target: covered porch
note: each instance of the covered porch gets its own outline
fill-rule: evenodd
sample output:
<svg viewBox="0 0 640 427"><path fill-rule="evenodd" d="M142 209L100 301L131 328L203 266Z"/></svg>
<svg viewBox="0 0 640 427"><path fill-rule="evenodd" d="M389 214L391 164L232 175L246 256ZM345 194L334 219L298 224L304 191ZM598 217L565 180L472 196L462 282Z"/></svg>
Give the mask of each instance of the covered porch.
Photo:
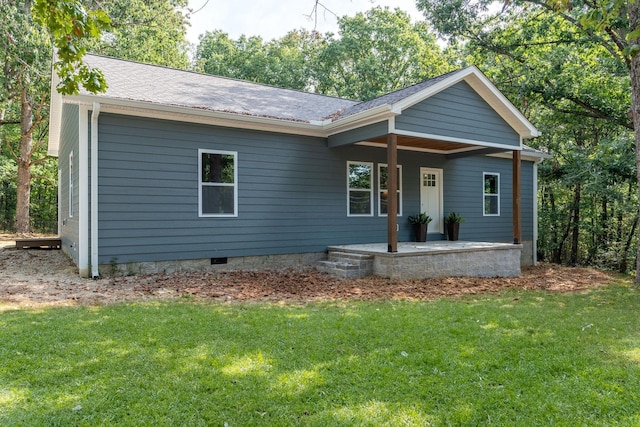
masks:
<svg viewBox="0 0 640 427"><path fill-rule="evenodd" d="M476 68L470 68L403 89L358 105L356 110L349 109L342 113L343 123L332 128L328 140L328 146L335 149L352 145L382 148L386 153L384 167L390 171L398 169L400 152L414 152L424 159L420 166L421 180L425 181L424 187L437 187L439 201L431 200L420 191L418 205L414 194L409 213L425 212L435 221L441 234L446 204L448 212L475 208L474 215L511 217L511 238L514 246L522 245L521 179L523 140L537 136L539 132ZM471 158L476 165L487 164L487 156L500 156L511 160L510 170L502 175L502 185L509 189L511 206L502 213L499 208L478 208L471 202L459 202L452 205L443 194L442 183L447 167ZM403 255L403 245L399 241L399 199L387 196L385 203L387 222L387 242L384 252ZM398 194L402 178L400 173L388 173L384 194ZM464 182L458 179L458 188L475 186L482 174ZM373 214L373 207L367 212L348 212L352 216ZM489 240L508 241L503 237L488 236ZM440 171L440 175L433 176L429 171ZM500 230L504 230L506 224L500 223ZM492 194L498 194L499 188Z"/></svg>
<svg viewBox="0 0 640 427"><path fill-rule="evenodd" d="M522 244L438 240L423 242L397 242L397 251L389 252L387 243L360 244L331 246L328 249L328 260L321 263L320 270L345 278L355 278L373 275L399 280L444 277L514 277L520 274L520 260Z"/></svg>

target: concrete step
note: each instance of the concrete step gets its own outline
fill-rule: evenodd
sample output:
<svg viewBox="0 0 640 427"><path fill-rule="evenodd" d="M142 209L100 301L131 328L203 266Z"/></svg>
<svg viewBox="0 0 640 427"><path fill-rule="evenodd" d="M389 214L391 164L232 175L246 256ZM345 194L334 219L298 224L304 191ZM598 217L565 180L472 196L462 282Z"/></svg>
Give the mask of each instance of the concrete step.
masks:
<svg viewBox="0 0 640 427"><path fill-rule="evenodd" d="M349 262L360 262L364 260L373 260L375 256L368 254L349 253L343 252L338 252L330 251L328 254L328 258L330 261Z"/></svg>
<svg viewBox="0 0 640 427"><path fill-rule="evenodd" d="M340 278L361 278L372 274L373 268L374 256L361 254L338 252L329 252L328 256L328 260L320 261L316 264L318 270Z"/></svg>

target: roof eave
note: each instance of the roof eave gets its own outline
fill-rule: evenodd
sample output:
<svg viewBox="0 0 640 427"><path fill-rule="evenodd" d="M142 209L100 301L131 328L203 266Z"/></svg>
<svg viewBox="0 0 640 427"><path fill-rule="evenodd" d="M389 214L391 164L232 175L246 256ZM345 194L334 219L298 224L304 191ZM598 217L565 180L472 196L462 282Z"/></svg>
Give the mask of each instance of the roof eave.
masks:
<svg viewBox="0 0 640 427"><path fill-rule="evenodd" d="M231 112L226 112L186 106L160 104L151 102L108 97L104 95L81 94L65 97L64 101L72 103L91 104L96 101L101 103L103 112L173 120L248 129L312 136L325 137L322 126L308 122L296 121L278 118L249 115Z"/></svg>
<svg viewBox="0 0 640 427"><path fill-rule="evenodd" d="M397 116L399 112L393 109L391 105L387 104L383 104L374 108L357 113L342 119L338 119L322 126L328 136L339 133L370 124L375 123Z"/></svg>

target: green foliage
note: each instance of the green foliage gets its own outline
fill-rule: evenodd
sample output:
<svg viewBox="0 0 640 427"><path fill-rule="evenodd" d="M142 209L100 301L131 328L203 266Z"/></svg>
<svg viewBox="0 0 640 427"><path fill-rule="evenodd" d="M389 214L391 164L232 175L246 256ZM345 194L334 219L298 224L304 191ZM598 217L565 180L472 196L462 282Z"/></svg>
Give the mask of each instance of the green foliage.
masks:
<svg viewBox="0 0 640 427"><path fill-rule="evenodd" d="M542 136L525 143L551 153L554 158L539 165L539 259L572 264L591 264L626 272L633 266L637 240L637 209L636 168L634 158L633 122L629 114L632 97L626 36L631 25L626 10L627 2L580 2L560 0L542 2L521 0L504 2L501 8L489 8L492 2L487 0L443 2L436 0L419 0L418 6L442 36L458 41L467 61L477 64L499 88L542 131Z"/></svg>
<svg viewBox="0 0 640 427"><path fill-rule="evenodd" d="M276 39L266 42L259 36L247 37L243 35L237 40L230 39L228 35L221 31L207 32L201 36L196 51L196 66L198 70L206 73L223 76L294 89L303 90L312 90L313 83L312 76L313 65L318 51L324 43L319 33L302 30L293 30L280 39Z"/></svg>
<svg viewBox="0 0 640 427"><path fill-rule="evenodd" d="M425 22L412 23L408 14L398 9L392 11L387 8L375 7L363 13L359 13L352 17L343 17L338 20L339 32L338 37L326 34L326 47L320 52L315 78L317 82L317 91L326 94L361 100L367 100L451 71L452 67L436 42L435 37Z"/></svg>
<svg viewBox="0 0 640 427"><path fill-rule="evenodd" d="M0 311L0 424L7 425L401 425L637 425L640 421L640 318L636 313L640 298L638 292L626 286L613 286L581 294L552 294L517 291L501 295L429 302L321 303L296 306L272 304L204 304L186 300L109 306Z"/></svg>
<svg viewBox="0 0 640 427"><path fill-rule="evenodd" d="M9 159L0 155L0 231L11 230L13 227L13 223L15 215L16 193L16 184L14 178L17 172L16 164Z"/></svg>
<svg viewBox="0 0 640 427"><path fill-rule="evenodd" d="M101 37L88 40L88 49L93 53L136 61L184 69L189 68L188 49L186 38L186 28L189 18L182 13L180 9L187 6L187 0L111 0L107 2L93 0L88 2L90 9L99 9L110 18L111 24L103 33Z"/></svg>
<svg viewBox="0 0 640 427"><path fill-rule="evenodd" d="M83 61L84 54L90 50L119 57L185 68L188 64L184 37L187 18L176 8L186 6L186 0L146 1L116 1L38 0L34 1L10 0L0 2L0 51L3 55L0 70L0 163L2 167L0 181L0 228L12 230L17 219L40 232L56 232L57 176L55 160L46 158L46 142L52 47L57 49L57 57L53 67L60 78L59 91L66 94L77 93L81 87L90 92L105 91L107 84L100 70L90 68ZM29 184L31 189L29 208L31 215L23 209L16 209L18 196L16 182L11 182L18 174L16 164L30 170L33 176Z"/></svg>
<svg viewBox="0 0 640 427"><path fill-rule="evenodd" d="M445 218L445 223L460 223L464 222L464 217L459 213L452 211Z"/></svg>
<svg viewBox="0 0 640 427"><path fill-rule="evenodd" d="M198 69L207 73L230 77L295 89L313 91L334 96L366 100L444 73L452 69L451 61L441 50L426 23L412 23L408 14L398 9L391 11L387 8L378 7L352 17L339 18L339 36L301 30L292 31L282 38L265 42L259 37L242 36L237 40L231 40L227 34L220 31L208 32L201 36L196 55Z"/></svg>
<svg viewBox="0 0 640 427"><path fill-rule="evenodd" d="M32 9L35 22L48 30L53 42L58 60L53 65L55 70L60 79L57 89L62 94L76 94L81 86L91 93L104 92L107 86L103 73L99 70L88 66L83 62L83 58L87 51L87 40L99 38L102 31L108 29L111 21L107 14L99 10L87 11L80 1L74 0L35 0Z"/></svg>
<svg viewBox="0 0 640 427"><path fill-rule="evenodd" d="M412 216L408 216L408 221L413 224L429 224L432 220L433 219L424 212Z"/></svg>

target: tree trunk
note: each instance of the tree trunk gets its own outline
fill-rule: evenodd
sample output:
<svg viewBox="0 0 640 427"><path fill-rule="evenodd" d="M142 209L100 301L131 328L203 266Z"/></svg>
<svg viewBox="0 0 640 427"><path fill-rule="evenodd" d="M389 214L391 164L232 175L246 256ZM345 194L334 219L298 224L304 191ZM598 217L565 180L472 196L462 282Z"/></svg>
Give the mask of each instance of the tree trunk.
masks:
<svg viewBox="0 0 640 427"><path fill-rule="evenodd" d="M575 185L574 194L574 198L573 217L572 221L573 225L572 232L572 242L570 260L570 265L574 266L577 265L579 236L580 218L581 187L580 183Z"/></svg>
<svg viewBox="0 0 640 427"><path fill-rule="evenodd" d="M627 261L629 250L631 246L634 234L635 234L638 223L638 214L634 219L633 225L626 242L624 248L618 270L622 273L627 273L628 267L628 263Z"/></svg>
<svg viewBox="0 0 640 427"><path fill-rule="evenodd" d="M17 160L18 172L15 229L16 233L26 233L30 232L30 191L31 175L32 137L33 114L32 107L29 101L26 88L23 87L21 97L21 122L20 127L21 131L19 152Z"/></svg>
<svg viewBox="0 0 640 427"><path fill-rule="evenodd" d="M637 53L631 58L630 65L630 72L632 92L632 104L631 111L634 127L636 151L637 180L638 186L638 190L640 193L640 57ZM630 2L628 4L629 27L632 31L639 27L640 23L640 2L636 1ZM640 243L637 248L636 273L635 282L640 284ZM629 45L640 44L640 37L629 41ZM639 200L639 213L640 211L640 197Z"/></svg>

